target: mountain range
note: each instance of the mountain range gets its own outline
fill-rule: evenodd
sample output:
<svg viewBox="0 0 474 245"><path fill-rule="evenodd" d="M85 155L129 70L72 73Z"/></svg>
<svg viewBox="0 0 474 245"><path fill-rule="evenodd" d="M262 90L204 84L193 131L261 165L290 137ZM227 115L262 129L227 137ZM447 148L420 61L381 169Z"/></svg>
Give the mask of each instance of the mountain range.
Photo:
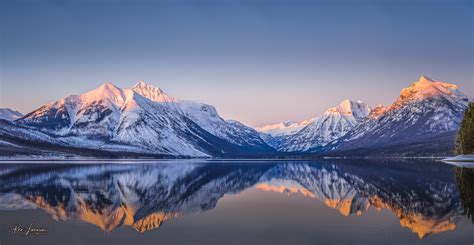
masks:
<svg viewBox="0 0 474 245"><path fill-rule="evenodd" d="M181 100L167 94L158 87L142 82L129 89L122 89L110 83L106 83L94 90L78 95L72 95L44 105L25 115L6 109L0 110L0 156L15 157L21 156L50 157L83 156L108 157L226 157L308 156L382 156L449 155L454 145L454 138L469 100L455 85L421 76L419 80L402 90L399 98L391 105L372 108L361 101L344 100L338 105L325 111L322 115L297 123L289 121L284 123L259 127L254 129L234 120L224 120L213 106L193 101Z"/></svg>
<svg viewBox="0 0 474 245"><path fill-rule="evenodd" d="M440 156L453 154L455 138L465 110L470 100L466 95L459 91L456 85L430 79L424 75L410 86L402 90L398 99L392 104L386 107L379 105L372 109L361 101L354 102L346 99L339 105L326 111L323 115L307 120L309 123L299 131L283 134L273 135L265 130L260 130L267 142L280 151L299 153L312 153L323 156Z"/></svg>
<svg viewBox="0 0 474 245"><path fill-rule="evenodd" d="M219 116L213 106L195 102L178 100L166 94L160 89L140 81L132 89L121 89L110 83L106 83L96 89L80 95L72 95L51 103L44 105L9 124L4 122L2 136L9 138L19 137L15 131L21 130L23 134L19 138L29 141L35 141L39 139L44 142L65 147L89 149L98 149L103 151L147 154L169 156L190 156L194 157L223 156L228 154L237 155L243 152L250 154L274 151L259 136L255 130L238 123L226 121Z"/></svg>

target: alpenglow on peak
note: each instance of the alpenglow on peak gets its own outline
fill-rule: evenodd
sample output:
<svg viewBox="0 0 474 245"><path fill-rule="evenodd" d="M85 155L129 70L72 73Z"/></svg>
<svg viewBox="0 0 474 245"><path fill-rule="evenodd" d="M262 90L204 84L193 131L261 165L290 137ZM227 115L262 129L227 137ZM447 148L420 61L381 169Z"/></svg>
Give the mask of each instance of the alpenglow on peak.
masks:
<svg viewBox="0 0 474 245"><path fill-rule="evenodd" d="M143 96L144 97L149 99L155 102L176 102L179 101L175 98L167 94L162 90L161 89L150 84L148 84L143 81L140 81L131 89L135 92Z"/></svg>
<svg viewBox="0 0 474 245"><path fill-rule="evenodd" d="M457 99L466 96L458 91L458 87L456 85L437 80L434 80L422 74L417 82L412 83L410 87L405 88L401 91L399 99L396 101L399 103L410 101L420 100L432 97L443 97L449 100L453 99Z"/></svg>

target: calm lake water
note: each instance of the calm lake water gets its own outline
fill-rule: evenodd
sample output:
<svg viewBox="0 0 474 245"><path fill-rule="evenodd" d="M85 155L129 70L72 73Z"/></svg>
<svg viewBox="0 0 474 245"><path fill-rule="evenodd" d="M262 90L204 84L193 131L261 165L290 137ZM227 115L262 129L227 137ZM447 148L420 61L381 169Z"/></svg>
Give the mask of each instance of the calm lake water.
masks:
<svg viewBox="0 0 474 245"><path fill-rule="evenodd" d="M382 161L353 160L335 161L212 161L176 160L170 161L131 163L30 163L0 164L0 244L129 244L350 244L461 244L472 245L474 241L474 227L472 213L474 202L474 170L458 168L439 162L424 160ZM38 229L26 234L29 226Z"/></svg>

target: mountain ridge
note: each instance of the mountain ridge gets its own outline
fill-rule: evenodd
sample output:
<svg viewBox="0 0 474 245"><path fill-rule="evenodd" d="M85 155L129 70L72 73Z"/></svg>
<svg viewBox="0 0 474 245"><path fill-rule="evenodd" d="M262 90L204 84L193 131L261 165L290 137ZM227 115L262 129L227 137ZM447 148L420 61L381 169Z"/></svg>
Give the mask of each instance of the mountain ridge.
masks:
<svg viewBox="0 0 474 245"><path fill-rule="evenodd" d="M109 82L105 83L97 88L79 95L71 95L46 104L31 112L9 123L3 121L0 133L0 153L14 154L15 150L29 152L28 146L35 146L33 150L41 152L39 145L47 143L49 149L67 149L66 151L76 152L80 149L132 154L193 157L278 157L309 155L316 157L326 156L412 156L417 154L413 147L419 147L419 155L436 156L450 154L449 150L454 144L453 137L459 127L463 113L470 99L458 89L456 85L432 79L423 75L408 87L402 89L398 98L389 106L380 105L372 108L360 100L354 101L346 99L318 116L298 123L288 121L284 123L265 126L254 129L234 120L224 120L218 113L215 107L204 103L179 99L167 94L160 88L140 81L131 88L122 89Z"/></svg>
<svg viewBox="0 0 474 245"><path fill-rule="evenodd" d="M336 151L343 155L342 151L351 152L355 150L363 150L365 148L379 148L421 142L425 139L448 134L450 139L442 140L447 143L448 148L454 147L454 136L458 129L465 110L469 101L468 97L458 90L456 85L430 79L422 74L419 80L414 83L409 87L402 89L399 98L389 106L385 108L376 116L369 117L361 124L357 126L350 132L339 139L334 141L327 145L312 151ZM450 153L444 150L438 153L431 152L436 155Z"/></svg>
<svg viewBox="0 0 474 245"><path fill-rule="evenodd" d="M15 120L22 117L24 115L20 112L9 108L0 108L0 119L11 121Z"/></svg>
<svg viewBox="0 0 474 245"><path fill-rule="evenodd" d="M323 114L309 120L309 123L297 132L285 135L278 135L275 137L268 137L266 141L280 151L289 152L303 152L318 145L324 145L342 136L346 133L353 127L370 114L371 108L363 102L359 100L354 102L348 99L345 99L339 103L339 105L327 109Z"/></svg>
<svg viewBox="0 0 474 245"><path fill-rule="evenodd" d="M255 130L241 124L228 123L220 117L214 107L196 102L181 101L167 95L160 89L151 85L140 82L131 89L121 89L110 83L106 83L95 89L79 95L71 95L57 101L49 103L15 121L18 125L37 130L62 140L61 143L76 147L96 148L115 151L126 151L130 150L146 153L166 154L199 157L205 157L213 155L221 155L246 153L269 152L273 149L266 145ZM190 109L193 113L185 113Z"/></svg>

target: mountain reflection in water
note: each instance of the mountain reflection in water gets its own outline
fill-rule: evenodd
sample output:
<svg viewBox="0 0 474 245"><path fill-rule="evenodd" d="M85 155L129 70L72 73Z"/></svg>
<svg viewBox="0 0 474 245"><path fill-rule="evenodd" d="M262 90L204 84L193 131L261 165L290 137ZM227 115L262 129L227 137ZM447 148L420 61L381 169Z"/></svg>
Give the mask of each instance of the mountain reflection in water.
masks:
<svg viewBox="0 0 474 245"><path fill-rule="evenodd" d="M198 162L180 161L152 164L146 163L132 164L0 164L0 208L13 210L39 208L44 210L56 220L81 220L95 225L105 231L111 231L121 226L130 226L139 232L145 232L159 227L167 220L193 213L203 212L215 208L218 201L226 194L235 194L250 188L266 191L290 194L298 193L321 201L330 208L337 209L343 216L362 215L370 208L390 210L400 221L401 226L408 228L422 238L428 235L456 229L457 221L465 215L472 216L473 194L472 180L473 174L472 170L462 170L442 163L424 162L374 162L355 160L356 161L309 162L299 161L277 162L224 162L208 161Z"/></svg>

